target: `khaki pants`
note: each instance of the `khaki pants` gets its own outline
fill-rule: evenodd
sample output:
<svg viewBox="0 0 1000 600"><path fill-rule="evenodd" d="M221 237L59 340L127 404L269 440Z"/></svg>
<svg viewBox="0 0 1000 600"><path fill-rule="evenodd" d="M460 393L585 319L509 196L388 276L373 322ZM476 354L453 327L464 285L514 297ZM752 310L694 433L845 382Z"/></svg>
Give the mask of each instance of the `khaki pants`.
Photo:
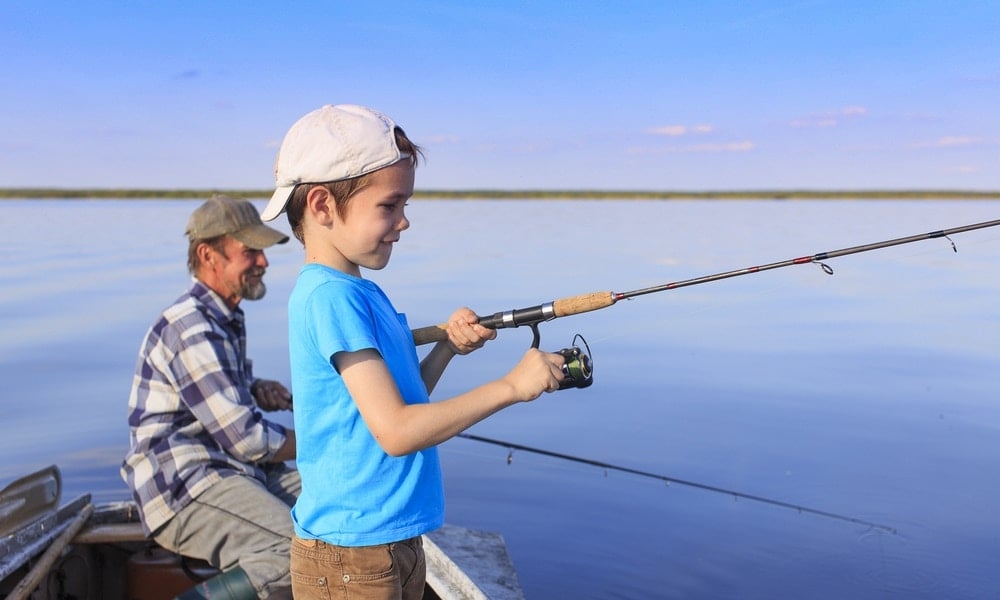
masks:
<svg viewBox="0 0 1000 600"><path fill-rule="evenodd" d="M227 477L199 496L153 535L161 546L183 555L203 559L223 571L239 566L244 570L261 598L290 598L289 545L294 532L289 511L301 489L301 482L297 471L283 464L268 465L268 486L252 478L241 476Z"/></svg>
<svg viewBox="0 0 1000 600"><path fill-rule="evenodd" d="M426 565L421 536L398 542L373 546L355 547L336 546L314 539L303 539L296 536L292 539L291 553L292 586L296 600L330 599L334 598L357 600L419 600L423 597L426 577Z"/></svg>

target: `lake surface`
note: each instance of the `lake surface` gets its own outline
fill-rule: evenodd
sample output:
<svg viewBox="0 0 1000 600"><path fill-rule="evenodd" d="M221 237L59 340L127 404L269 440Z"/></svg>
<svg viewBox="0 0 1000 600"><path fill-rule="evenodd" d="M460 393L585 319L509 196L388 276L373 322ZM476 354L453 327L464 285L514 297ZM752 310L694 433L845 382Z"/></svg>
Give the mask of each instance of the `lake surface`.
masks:
<svg viewBox="0 0 1000 600"><path fill-rule="evenodd" d="M957 252L942 238L827 260L833 276L809 263L644 296L541 325L542 348L557 351L584 335L594 361L594 386L558 392L502 412L469 430L473 434L855 518L893 531L722 493L464 439L442 444L449 523L503 533L527 598L979 598L1000 596L1000 227L952 235ZM843 248L1000 218L998 201L740 201L416 200L407 208L413 227L404 234L387 269L367 275L380 283L414 327L440 323L459 305L487 314L595 291L626 291ZM117 471L127 443L126 404L138 344L155 315L187 286L184 225L200 200L1 200L0 377L7 396L0 406L0 483L50 463L61 466L66 500L90 492L97 502L128 498ZM303 257L296 240L269 251L268 296L248 303L249 352L258 375L288 381L285 303ZM530 329L504 329L484 350L455 360L434 394L441 399L503 374L531 343Z"/></svg>

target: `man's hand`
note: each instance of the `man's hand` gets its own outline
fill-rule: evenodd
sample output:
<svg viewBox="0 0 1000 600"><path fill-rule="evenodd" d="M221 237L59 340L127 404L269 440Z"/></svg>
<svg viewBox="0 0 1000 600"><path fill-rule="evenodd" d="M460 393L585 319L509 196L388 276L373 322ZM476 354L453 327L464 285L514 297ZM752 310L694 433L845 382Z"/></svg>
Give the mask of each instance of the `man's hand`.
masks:
<svg viewBox="0 0 1000 600"><path fill-rule="evenodd" d="M265 411L288 410L292 410L292 395L280 382L271 380L257 379L251 388L251 392L258 406Z"/></svg>

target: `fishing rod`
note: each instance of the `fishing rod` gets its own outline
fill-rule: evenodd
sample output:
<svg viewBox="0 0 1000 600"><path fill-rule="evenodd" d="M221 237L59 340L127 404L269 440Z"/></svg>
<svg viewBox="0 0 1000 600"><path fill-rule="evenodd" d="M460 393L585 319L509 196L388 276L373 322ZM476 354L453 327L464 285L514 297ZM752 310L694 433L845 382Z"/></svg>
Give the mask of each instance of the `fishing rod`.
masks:
<svg viewBox="0 0 1000 600"><path fill-rule="evenodd" d="M947 238L956 253L957 248L949 235L1000 225L1000 219L956 227L809 255L758 266L753 266L625 292L604 291L588 293L556 300L532 307L499 312L489 316L480 316L478 322L485 327L495 329L528 326L533 330L533 347L538 347L540 336L538 329L540 323L561 317L583 313L608 307L619 301L649 294L800 264L818 264L827 274L832 275L833 271L823 260L936 238ZM412 330L415 345L447 340L446 325L440 324Z"/></svg>
<svg viewBox="0 0 1000 600"><path fill-rule="evenodd" d="M790 509L797 511L865 526L877 530L897 535L897 530L893 527L875 522L783 501L686 480L595 460L546 450L466 433L459 433L457 437L508 448L507 463L511 463L513 459L513 451L518 450L593 466L607 470L611 470L659 480L668 484L676 484L731 496L735 499L744 499Z"/></svg>

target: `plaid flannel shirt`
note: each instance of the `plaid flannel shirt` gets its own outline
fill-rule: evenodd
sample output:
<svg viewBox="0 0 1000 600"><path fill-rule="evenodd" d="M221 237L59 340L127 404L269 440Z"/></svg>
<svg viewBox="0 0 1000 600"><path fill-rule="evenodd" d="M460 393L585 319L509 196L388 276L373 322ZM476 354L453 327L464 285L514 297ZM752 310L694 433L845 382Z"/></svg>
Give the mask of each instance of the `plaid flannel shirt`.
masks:
<svg viewBox="0 0 1000 600"><path fill-rule="evenodd" d="M145 335L138 358L129 401L130 447L120 472L134 495L146 533L154 532L211 485L227 476L244 475L267 481L261 467L285 444L285 427L264 419L251 396L252 362L246 358L246 336L242 309L230 310L215 293L196 280L187 292L166 309Z"/></svg>

